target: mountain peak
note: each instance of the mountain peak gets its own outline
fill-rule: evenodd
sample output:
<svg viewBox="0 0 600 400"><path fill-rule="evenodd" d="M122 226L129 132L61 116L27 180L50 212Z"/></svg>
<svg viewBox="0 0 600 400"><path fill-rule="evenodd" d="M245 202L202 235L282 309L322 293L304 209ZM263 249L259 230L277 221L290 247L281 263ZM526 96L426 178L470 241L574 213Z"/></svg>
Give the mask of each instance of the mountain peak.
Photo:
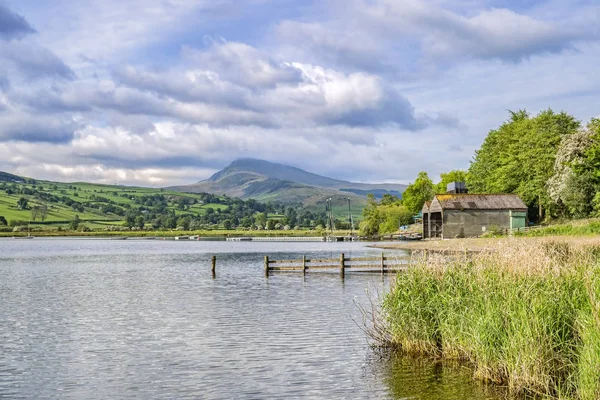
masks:
<svg viewBox="0 0 600 400"><path fill-rule="evenodd" d="M208 179L192 185L177 187L172 189L183 191L204 192L219 194L225 194L233 197L250 198L266 201L278 201L292 203L302 202L306 204L311 203L321 203L326 199L332 197L338 197L344 201L351 196L354 204L362 204L366 202L366 193L372 193L379 197L386 193L399 196L406 186L399 184L371 184L357 183L335 179L309 172L293 166L252 158L242 158L233 161L227 166L213 175Z"/></svg>

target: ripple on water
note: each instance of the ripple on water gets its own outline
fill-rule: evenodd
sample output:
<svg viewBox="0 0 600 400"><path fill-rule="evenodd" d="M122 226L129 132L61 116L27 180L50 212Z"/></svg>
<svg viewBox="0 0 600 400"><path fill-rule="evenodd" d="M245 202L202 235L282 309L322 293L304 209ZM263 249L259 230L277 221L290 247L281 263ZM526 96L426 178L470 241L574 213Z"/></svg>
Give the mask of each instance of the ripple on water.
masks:
<svg viewBox="0 0 600 400"><path fill-rule="evenodd" d="M493 398L484 388L471 382L469 374L462 369L403 359L378 359L368 348L364 334L352 319L361 320L353 300L366 304L366 287L381 291L381 276L348 274L343 282L337 274L310 274L306 276L275 274L266 280L262 273L262 255L275 253L277 257L337 257L341 251L349 255L361 255L372 251L357 243L246 243L206 242L35 240L31 241L0 241L0 316L0 397L81 399L128 398L278 399L287 398L342 399L392 399L407 398L434 399ZM210 278L209 261L212 254L218 254L217 279Z"/></svg>

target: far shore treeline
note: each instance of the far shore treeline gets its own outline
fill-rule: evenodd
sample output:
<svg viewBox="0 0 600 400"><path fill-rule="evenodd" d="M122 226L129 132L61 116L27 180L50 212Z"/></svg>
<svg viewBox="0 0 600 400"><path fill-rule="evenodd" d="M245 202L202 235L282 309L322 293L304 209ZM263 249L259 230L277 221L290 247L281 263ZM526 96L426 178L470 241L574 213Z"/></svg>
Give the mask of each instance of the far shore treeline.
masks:
<svg viewBox="0 0 600 400"><path fill-rule="evenodd" d="M549 109L532 116L525 110L511 111L508 119L499 127L490 131L479 150L475 154L467 171L456 170L441 174L440 183L434 184L426 172L420 172L414 182L409 185L401 199L388 196L378 203L372 197L364 211L361 229L364 234L386 234L394 231L401 225L410 223L411 216L419 212L426 201L431 200L434 194L446 192L446 184L455 181L466 181L469 193L503 193L516 194L529 206L529 220L539 222L560 218L565 219L596 217L600 216L600 119L593 118L585 124L563 111L559 113Z"/></svg>
<svg viewBox="0 0 600 400"><path fill-rule="evenodd" d="M3 174L4 182L0 182L0 231L5 233L35 231L119 232L132 231L176 231L180 232L224 230L241 230L297 231L303 229L324 230L329 220L326 210L312 210L297 204L262 203L252 199L247 200L204 193L182 193L159 189L77 183L72 184L42 181L7 174ZM335 226L339 229L348 229L347 218L335 218Z"/></svg>

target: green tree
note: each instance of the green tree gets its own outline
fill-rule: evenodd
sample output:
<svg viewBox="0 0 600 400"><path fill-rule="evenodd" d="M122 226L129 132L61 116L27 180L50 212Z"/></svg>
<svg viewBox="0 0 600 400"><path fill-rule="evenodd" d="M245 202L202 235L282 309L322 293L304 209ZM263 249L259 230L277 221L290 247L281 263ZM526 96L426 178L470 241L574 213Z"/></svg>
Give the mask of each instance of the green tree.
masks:
<svg viewBox="0 0 600 400"><path fill-rule="evenodd" d="M566 136L576 132L580 124L575 118L564 112L556 113L549 109L532 118L525 110L511 113L511 117L497 129L490 132L475 155L468 172L467 181L470 191L474 193L515 193L532 209L537 209L538 218L542 218L544 210L553 211L557 206L548 193L547 183L553 174L556 154L562 140Z"/></svg>
<svg viewBox="0 0 600 400"><path fill-rule="evenodd" d="M378 206L379 206L373 194L367 194L367 203L363 210L362 214L363 218L359 225L359 229L362 235L369 236L373 236L379 233L379 227L382 222L380 212Z"/></svg>
<svg viewBox="0 0 600 400"><path fill-rule="evenodd" d="M421 211L425 202L431 200L434 195L433 183L426 172L422 171L418 175L414 182L407 187L403 193L402 199L402 203L411 213L415 214Z"/></svg>
<svg viewBox="0 0 600 400"><path fill-rule="evenodd" d="M134 226L140 229L143 229L145 225L145 221L143 216L141 215L137 215L139 216L135 217L134 224Z"/></svg>
<svg viewBox="0 0 600 400"><path fill-rule="evenodd" d="M81 221L79 215L75 215L75 218L70 222L69 227L71 230L75 231L77 230L79 226Z"/></svg>
<svg viewBox="0 0 600 400"><path fill-rule="evenodd" d="M223 221L223 226L225 230L231 230L232 228L232 221L229 219L227 219Z"/></svg>
<svg viewBox="0 0 600 400"><path fill-rule="evenodd" d="M385 193L387 194L384 194L381 200L381 205L389 205L400 202L400 199L396 196Z"/></svg>
<svg viewBox="0 0 600 400"><path fill-rule="evenodd" d="M176 225L178 225L176 227L186 231L190 229L191 221L189 217L180 217L177 221Z"/></svg>
<svg viewBox="0 0 600 400"><path fill-rule="evenodd" d="M440 173L440 179L441 179L439 183L435 185L435 194L443 194L447 192L447 185L453 182L466 182L467 172L463 170L453 170L446 173Z"/></svg>
<svg viewBox="0 0 600 400"><path fill-rule="evenodd" d="M379 235L382 235L398 231L400 226L412 224L414 214L405 207L398 204L392 205L381 205L379 213L381 217L381 222L378 228Z"/></svg>
<svg viewBox="0 0 600 400"><path fill-rule="evenodd" d="M17 208L20 210L26 210L28 207L28 201L26 198L22 197L21 196L17 202Z"/></svg>
<svg viewBox="0 0 600 400"><path fill-rule="evenodd" d="M267 218L268 220L266 213L259 213L254 216L255 223L256 225L262 228L264 228L267 222Z"/></svg>
<svg viewBox="0 0 600 400"><path fill-rule="evenodd" d="M252 218L248 216L244 217L240 220L240 225L245 228L249 228L252 226L253 222Z"/></svg>
<svg viewBox="0 0 600 400"><path fill-rule="evenodd" d="M276 228L276 226L279 222L279 220L271 219L270 218L267 222L267 229L270 230L275 230Z"/></svg>
<svg viewBox="0 0 600 400"><path fill-rule="evenodd" d="M8 224L8 223L5 217L4 216L0 216L0 225L2 225L7 226Z"/></svg>

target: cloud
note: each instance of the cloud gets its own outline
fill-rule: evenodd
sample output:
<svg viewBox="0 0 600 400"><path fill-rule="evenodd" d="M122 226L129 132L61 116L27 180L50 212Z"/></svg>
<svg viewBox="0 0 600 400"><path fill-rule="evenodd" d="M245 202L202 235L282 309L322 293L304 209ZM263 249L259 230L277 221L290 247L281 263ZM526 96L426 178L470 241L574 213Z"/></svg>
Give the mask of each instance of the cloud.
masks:
<svg viewBox="0 0 600 400"><path fill-rule="evenodd" d="M74 137L74 133L78 126L75 121L53 117L37 116L33 119L31 115L16 112L12 112L4 115L0 115L0 142L7 141L41 142L52 143L63 143L68 142Z"/></svg>
<svg viewBox="0 0 600 400"><path fill-rule="evenodd" d="M471 57L485 59L495 58L512 61L519 61L535 54L554 53L573 48L575 41L585 39L587 35L585 30L579 30L557 26L557 24L538 20L506 9L493 9L482 13L470 18L457 18L453 16L448 18L446 26L441 25L439 30L435 30L425 39L425 47L430 54L440 57Z"/></svg>
<svg viewBox="0 0 600 400"><path fill-rule="evenodd" d="M28 79L38 79L48 77L71 79L74 78L74 72L59 58L51 51L33 42L27 41L20 41L18 42L0 43L0 60L4 60L12 64L16 70L16 73Z"/></svg>
<svg viewBox="0 0 600 400"><path fill-rule="evenodd" d="M555 53L572 48L578 40L596 40L599 35L590 28L569 26L568 22L546 21L505 9L494 8L481 10L471 16L464 16L439 6L432 1L404 0L400 1L388 0L365 1L360 0L354 3L356 13L360 10L369 26L383 34L399 34L404 37L419 38L423 53L436 57L464 57L486 59L497 59L509 61L519 61L536 54Z"/></svg>
<svg viewBox="0 0 600 400"><path fill-rule="evenodd" d="M19 39L28 34L34 33L36 32L26 20L24 17L12 11L8 8L4 4L0 3L0 39Z"/></svg>
<svg viewBox="0 0 600 400"><path fill-rule="evenodd" d="M223 1L163 0L158 2L95 0L83 3L72 0L56 0L52 7L35 7L30 3L11 0L35 27L45 27L37 34L0 34L0 133L0 169L36 177L163 186L200 180L237 158L252 157L287 163L339 178L363 181L411 181L419 170L427 170L433 177L445 170L465 167L489 130L503 121L506 108L565 109L584 121L599 112L594 107L600 83L594 68L600 61L595 25L581 15L594 13L571 3L566 14L564 0L524 7L510 2L479 0L331 0L304 5L287 0L274 11L275 0Z"/></svg>
<svg viewBox="0 0 600 400"><path fill-rule="evenodd" d="M275 27L273 35L277 38L278 43L283 45L282 51L287 56L298 61L302 60L311 63L324 63L345 70L349 67L366 71L391 73L393 68L386 53L387 47L387 41L382 38L372 34L369 30L354 26L350 29L335 22L322 23L314 22L303 22L286 20L281 22Z"/></svg>
<svg viewBox="0 0 600 400"><path fill-rule="evenodd" d="M159 95L164 95L185 102L193 102L198 101L218 103L238 108L248 108L247 99L249 92L242 87L222 79L218 72L205 69L200 69L195 66L181 70L176 69L158 72L151 72L130 66L119 68L114 72L116 80L121 84L139 89L153 92Z"/></svg>
<svg viewBox="0 0 600 400"><path fill-rule="evenodd" d="M246 44L237 42L211 41L210 47L203 51L185 46L183 52L184 56L207 69L218 73L221 78L244 87L255 89L262 89L272 87L284 83L291 84L299 82L301 77L300 71L290 65L267 55L256 48Z"/></svg>

